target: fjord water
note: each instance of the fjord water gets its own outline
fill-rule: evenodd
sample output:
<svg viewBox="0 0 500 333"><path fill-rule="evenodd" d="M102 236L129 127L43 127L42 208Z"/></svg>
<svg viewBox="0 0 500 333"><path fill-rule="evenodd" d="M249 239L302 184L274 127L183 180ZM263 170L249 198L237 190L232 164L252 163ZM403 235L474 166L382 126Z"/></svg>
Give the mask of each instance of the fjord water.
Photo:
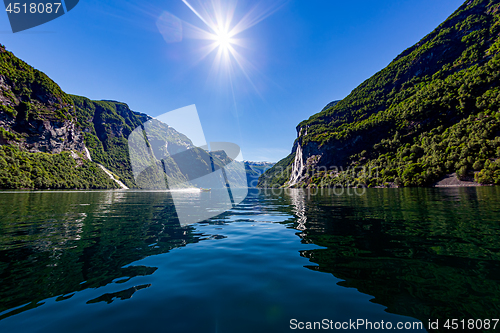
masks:
<svg viewBox="0 0 500 333"><path fill-rule="evenodd" d="M500 307L500 187L475 188L419 189L371 189L361 192L312 193L304 190L252 190L244 202L226 213L197 224L182 226L178 223L171 197L167 192L125 191L55 192L0 192L0 332L289 332L291 318L304 323L326 319L341 322L359 319L375 322L422 322L426 325L429 319L476 319L497 318ZM208 193L186 193L185 205L196 206Z"/></svg>

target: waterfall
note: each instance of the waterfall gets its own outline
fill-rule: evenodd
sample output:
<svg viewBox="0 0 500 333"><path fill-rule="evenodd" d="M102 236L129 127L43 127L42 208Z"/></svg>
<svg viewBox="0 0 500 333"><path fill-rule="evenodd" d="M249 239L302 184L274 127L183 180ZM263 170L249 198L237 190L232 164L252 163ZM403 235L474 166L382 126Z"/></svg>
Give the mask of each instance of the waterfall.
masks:
<svg viewBox="0 0 500 333"><path fill-rule="evenodd" d="M288 186L292 186L298 183L302 178L304 171L304 167L303 154L302 149L299 142L297 146L297 148L294 162L292 166L292 170L288 184Z"/></svg>

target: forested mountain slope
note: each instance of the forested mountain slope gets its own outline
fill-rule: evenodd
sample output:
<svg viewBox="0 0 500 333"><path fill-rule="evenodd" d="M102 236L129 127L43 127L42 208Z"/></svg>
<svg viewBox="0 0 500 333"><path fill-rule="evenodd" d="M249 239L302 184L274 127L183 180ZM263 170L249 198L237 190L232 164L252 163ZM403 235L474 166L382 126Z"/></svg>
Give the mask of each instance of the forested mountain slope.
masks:
<svg viewBox="0 0 500 333"><path fill-rule="evenodd" d="M114 188L118 187L96 163L89 161L85 156L85 146L83 132L79 126L72 98L61 90L62 89L43 73L33 68L7 51L4 46L0 44L0 188Z"/></svg>
<svg viewBox="0 0 500 333"><path fill-rule="evenodd" d="M477 181L487 184L500 184L500 87L500 6L499 1L483 0L468 0L443 23L419 42L401 53L389 65L354 89L346 98L303 121L297 127L297 136L291 154L259 178L259 186L336 186L340 185L393 186L428 186L448 174L456 172L459 177L474 177Z"/></svg>
<svg viewBox="0 0 500 333"><path fill-rule="evenodd" d="M205 168L207 173L233 162L222 152L209 153L205 150L194 147L189 138L167 125L154 120L148 115L132 111L126 104L114 101L93 101L87 98L64 93L59 86L43 73L35 69L13 55L0 44L0 189L74 189L118 188L117 184L101 169L100 164L110 171L112 175L130 188L139 188L132 169L129 142L130 135L136 130L144 134L144 144L148 147L158 147L157 152L148 151L147 160L157 159L156 164L163 165L164 173L161 177L168 175L172 181L184 181L190 177L194 177L189 167L193 164L182 160L183 165L178 165L177 160L190 158L201 163L196 166ZM233 167L229 167L227 171L240 186L246 186L246 179L238 176ZM144 132L145 125L149 131ZM166 179L162 186L166 187Z"/></svg>

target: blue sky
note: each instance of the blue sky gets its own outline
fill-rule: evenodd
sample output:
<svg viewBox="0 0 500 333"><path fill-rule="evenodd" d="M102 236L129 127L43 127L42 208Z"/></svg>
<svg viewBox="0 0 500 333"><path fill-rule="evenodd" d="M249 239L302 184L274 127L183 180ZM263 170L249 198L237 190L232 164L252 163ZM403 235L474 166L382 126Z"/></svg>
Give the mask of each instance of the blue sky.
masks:
<svg viewBox="0 0 500 333"><path fill-rule="evenodd" d="M97 100L108 99L126 102L132 109L154 116L192 104L196 105L207 141L228 141L241 145L244 160L276 161L288 155L296 136L295 126L301 121L318 112L328 103L345 97L362 82L384 67L401 52L417 42L436 27L464 2L460 0L397 0L375 1L297 0L231 1L219 0L222 15L230 8L234 8L232 29L244 16L242 27L248 28L232 38L231 45L237 52L241 67L236 62L234 56L216 62L218 47L203 59L201 52L214 42L195 38L195 28L210 30L205 24L182 0L144 1L108 0L81 0L75 8L60 18L24 32L12 34L6 12L0 13L0 42L26 62L50 76L64 91ZM170 30L165 40L156 25L161 15L173 22L176 17L182 22L182 40ZM207 19L201 8L212 0L187 0L193 9ZM249 20L255 24L248 27Z"/></svg>

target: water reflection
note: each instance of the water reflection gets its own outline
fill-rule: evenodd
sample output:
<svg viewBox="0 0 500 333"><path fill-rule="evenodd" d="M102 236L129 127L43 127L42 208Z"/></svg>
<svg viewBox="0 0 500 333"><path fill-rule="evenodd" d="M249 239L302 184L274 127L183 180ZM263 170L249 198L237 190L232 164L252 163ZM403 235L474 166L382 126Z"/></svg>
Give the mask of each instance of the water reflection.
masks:
<svg viewBox="0 0 500 333"><path fill-rule="evenodd" d="M445 319L496 318L500 310L500 188L455 188L451 189L382 189L370 190L363 196L308 195L304 190L288 190L283 193L289 197L297 218L295 227L301 231L299 235L304 242L317 244L326 248L304 251L300 254L315 264L308 267L313 270L330 273L343 280L339 285L357 289L362 292L374 296L373 302L386 306L389 312L416 318L426 323L430 319L441 318Z"/></svg>
<svg viewBox="0 0 500 333"><path fill-rule="evenodd" d="M89 288L96 288L113 282L123 283L137 276L151 275L156 271L155 267L125 266L148 256L167 252L174 248L199 241L201 235L193 233L193 227L180 227L169 193L127 192L81 192L69 194L65 192L35 192L1 193L0 216L0 278L0 294L2 298L0 305L0 319L42 305L44 300L59 295L57 301L69 299L75 292ZM141 285L111 294L106 294L87 302L92 303L103 301L110 303L115 298L125 299L146 286Z"/></svg>
<svg viewBox="0 0 500 333"><path fill-rule="evenodd" d="M297 224L296 229L303 231L306 229L307 218L306 211L306 207L305 198L306 194L305 191L300 191L291 189L284 192L290 196L292 205L294 209L292 210L297 218Z"/></svg>
<svg viewBox="0 0 500 333"><path fill-rule="evenodd" d="M115 298L118 298L122 300L130 299L136 291L147 288L151 287L151 284L145 284L143 285L135 286L122 291L111 293L107 293L94 299L88 301L87 304L89 304L101 302L105 302L108 304L112 303Z"/></svg>
<svg viewBox="0 0 500 333"><path fill-rule="evenodd" d="M7 328L32 327L24 323L44 322L45 331L65 331L59 323L65 322L73 330L86 321L111 326L87 327L92 331L106 331L120 321L119 330L127 331L152 330L163 326L170 331L227 331L288 331L290 318L307 320L366 318L373 321L418 319L425 323L430 318L484 319L498 317L500 292L500 188L467 188L463 189L370 189L363 195L314 194L301 190L251 192L243 203L211 220L185 227L179 226L171 199L166 192L138 192L14 193L0 192L0 320L0 324ZM187 197L185 205L195 204L197 200ZM189 244L181 250L161 255ZM63 308L72 308L71 312L61 312ZM192 321L194 310L198 320Z"/></svg>

